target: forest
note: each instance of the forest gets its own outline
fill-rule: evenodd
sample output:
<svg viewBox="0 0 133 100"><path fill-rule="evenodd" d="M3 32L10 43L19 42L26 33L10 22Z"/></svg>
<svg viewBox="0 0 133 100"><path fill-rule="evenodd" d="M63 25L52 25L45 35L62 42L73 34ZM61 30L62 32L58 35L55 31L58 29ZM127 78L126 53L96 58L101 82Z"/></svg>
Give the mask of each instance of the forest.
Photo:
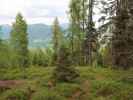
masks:
<svg viewBox="0 0 133 100"><path fill-rule="evenodd" d="M23 16L21 12L18 12L12 26L9 39L0 38L0 100L133 100L133 0L69 0L69 9L67 12L69 23L68 28L64 30L61 28L58 16L54 19L52 26L52 37L49 43L47 43L47 47L39 48L29 48L29 41L28 24L26 20ZM0 37L2 33L2 27L0 27Z"/></svg>

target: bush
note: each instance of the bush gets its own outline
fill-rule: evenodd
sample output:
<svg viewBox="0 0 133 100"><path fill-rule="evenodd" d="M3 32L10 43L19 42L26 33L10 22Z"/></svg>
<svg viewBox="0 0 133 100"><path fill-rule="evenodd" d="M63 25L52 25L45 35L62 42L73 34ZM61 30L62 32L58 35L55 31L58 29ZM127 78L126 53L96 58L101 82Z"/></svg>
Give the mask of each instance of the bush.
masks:
<svg viewBox="0 0 133 100"><path fill-rule="evenodd" d="M133 100L133 90L129 89L126 90L120 91L118 92L120 93L118 93L114 96L115 100Z"/></svg>
<svg viewBox="0 0 133 100"><path fill-rule="evenodd" d="M10 50L9 45L5 42L0 40L0 67L10 67L11 65L11 56L12 54Z"/></svg>
<svg viewBox="0 0 133 100"><path fill-rule="evenodd" d="M56 93L57 92L46 90L48 89L43 89L45 90L40 90L34 94L33 98L32 96L33 99L31 100L65 100L65 98Z"/></svg>
<svg viewBox="0 0 133 100"><path fill-rule="evenodd" d="M60 83L62 84L57 84L56 88L55 88L58 93L62 93L60 94L66 97L69 97L73 95L73 93L75 93L77 91L81 90L80 87L80 85L76 84Z"/></svg>
<svg viewBox="0 0 133 100"><path fill-rule="evenodd" d="M119 82L111 81L107 80L109 81L94 81L93 85L92 89L93 87L93 92L97 94L94 95L98 96L109 97L107 96L114 95L116 92L117 94L119 90L120 92L122 87L120 86L122 86Z"/></svg>
<svg viewBox="0 0 133 100"><path fill-rule="evenodd" d="M52 58L52 51L49 49L44 49L46 50L40 49L38 49L34 51L32 49L30 52L30 63L31 65L40 66L45 66L43 67L47 66L50 66L52 61L51 62Z"/></svg>
<svg viewBox="0 0 133 100"><path fill-rule="evenodd" d="M131 86L129 85L131 84L126 84L122 82L118 81L106 80L107 81L103 80L105 81L93 81L91 89L92 97L95 98L91 100L100 100L98 99L103 100L132 100L133 96L133 87Z"/></svg>
<svg viewBox="0 0 133 100"><path fill-rule="evenodd" d="M57 61L57 66L55 70L53 75L54 77L57 81L68 82L73 82L78 76L79 78L79 74L78 73L71 65L72 62L70 58L70 53L68 49L69 48L67 48L64 46L62 46L59 51L59 53Z"/></svg>
<svg viewBox="0 0 133 100"><path fill-rule="evenodd" d="M13 89L6 91L3 95L3 100L27 100L28 99L28 95L26 91L22 90L14 89Z"/></svg>
<svg viewBox="0 0 133 100"><path fill-rule="evenodd" d="M23 70L22 72L23 69L16 67L8 67L10 68L6 68L2 69L4 70L0 69L0 73L2 77L0 77L1 80L10 80L23 78L25 73L24 72ZM1 70L2 70L2 71L1 72Z"/></svg>

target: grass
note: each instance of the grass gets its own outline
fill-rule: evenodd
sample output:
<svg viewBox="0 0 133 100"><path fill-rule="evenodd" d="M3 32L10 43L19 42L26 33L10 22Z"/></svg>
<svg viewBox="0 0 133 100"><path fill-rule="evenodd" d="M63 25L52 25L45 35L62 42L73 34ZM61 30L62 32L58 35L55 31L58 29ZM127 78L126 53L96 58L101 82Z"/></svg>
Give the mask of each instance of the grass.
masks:
<svg viewBox="0 0 133 100"><path fill-rule="evenodd" d="M84 67L77 67L77 71L78 70L80 74L80 78L74 83L58 83L54 86L53 87L49 87L49 83L51 80L50 78L52 74L54 67L45 67L47 68L41 67L30 67L25 69L15 68L10 68L6 69L2 68L0 70L0 80L14 80L23 81L23 83L19 85L4 90L0 92L0 100L133 100L133 70L129 70L125 71L121 70L115 70L107 68L103 68L97 67L98 68Z"/></svg>

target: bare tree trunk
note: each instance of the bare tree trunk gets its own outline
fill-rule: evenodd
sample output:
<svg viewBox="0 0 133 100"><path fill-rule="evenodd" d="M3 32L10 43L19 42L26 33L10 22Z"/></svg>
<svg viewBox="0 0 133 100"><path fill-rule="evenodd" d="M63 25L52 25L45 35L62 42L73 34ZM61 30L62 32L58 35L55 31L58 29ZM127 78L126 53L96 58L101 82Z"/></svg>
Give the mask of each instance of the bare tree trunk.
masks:
<svg viewBox="0 0 133 100"><path fill-rule="evenodd" d="M92 50L93 52L92 46L92 42L94 38L93 35L94 32L93 27L93 8L94 0L89 0L89 4L88 17L88 21L87 32L85 42L84 48L85 54L85 60L86 62L84 63L92 65Z"/></svg>

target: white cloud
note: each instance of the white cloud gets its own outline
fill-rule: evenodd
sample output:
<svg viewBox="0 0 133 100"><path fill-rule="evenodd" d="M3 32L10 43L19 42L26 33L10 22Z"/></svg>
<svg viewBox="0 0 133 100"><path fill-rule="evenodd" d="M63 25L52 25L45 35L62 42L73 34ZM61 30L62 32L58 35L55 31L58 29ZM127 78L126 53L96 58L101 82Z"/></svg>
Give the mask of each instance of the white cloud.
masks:
<svg viewBox="0 0 133 100"><path fill-rule="evenodd" d="M0 0L1 3L0 8L0 13L1 15L12 16L12 15L17 13L18 12L23 12L28 5L27 4L27 0Z"/></svg>
<svg viewBox="0 0 133 100"><path fill-rule="evenodd" d="M68 8L69 0L0 0L1 3L0 8L0 24L11 24L15 17L18 12L21 12L26 19L28 23L42 23L40 22L47 24L51 24L55 16L59 17L61 22L62 23L66 23L68 20L66 16L67 16L66 12Z"/></svg>

